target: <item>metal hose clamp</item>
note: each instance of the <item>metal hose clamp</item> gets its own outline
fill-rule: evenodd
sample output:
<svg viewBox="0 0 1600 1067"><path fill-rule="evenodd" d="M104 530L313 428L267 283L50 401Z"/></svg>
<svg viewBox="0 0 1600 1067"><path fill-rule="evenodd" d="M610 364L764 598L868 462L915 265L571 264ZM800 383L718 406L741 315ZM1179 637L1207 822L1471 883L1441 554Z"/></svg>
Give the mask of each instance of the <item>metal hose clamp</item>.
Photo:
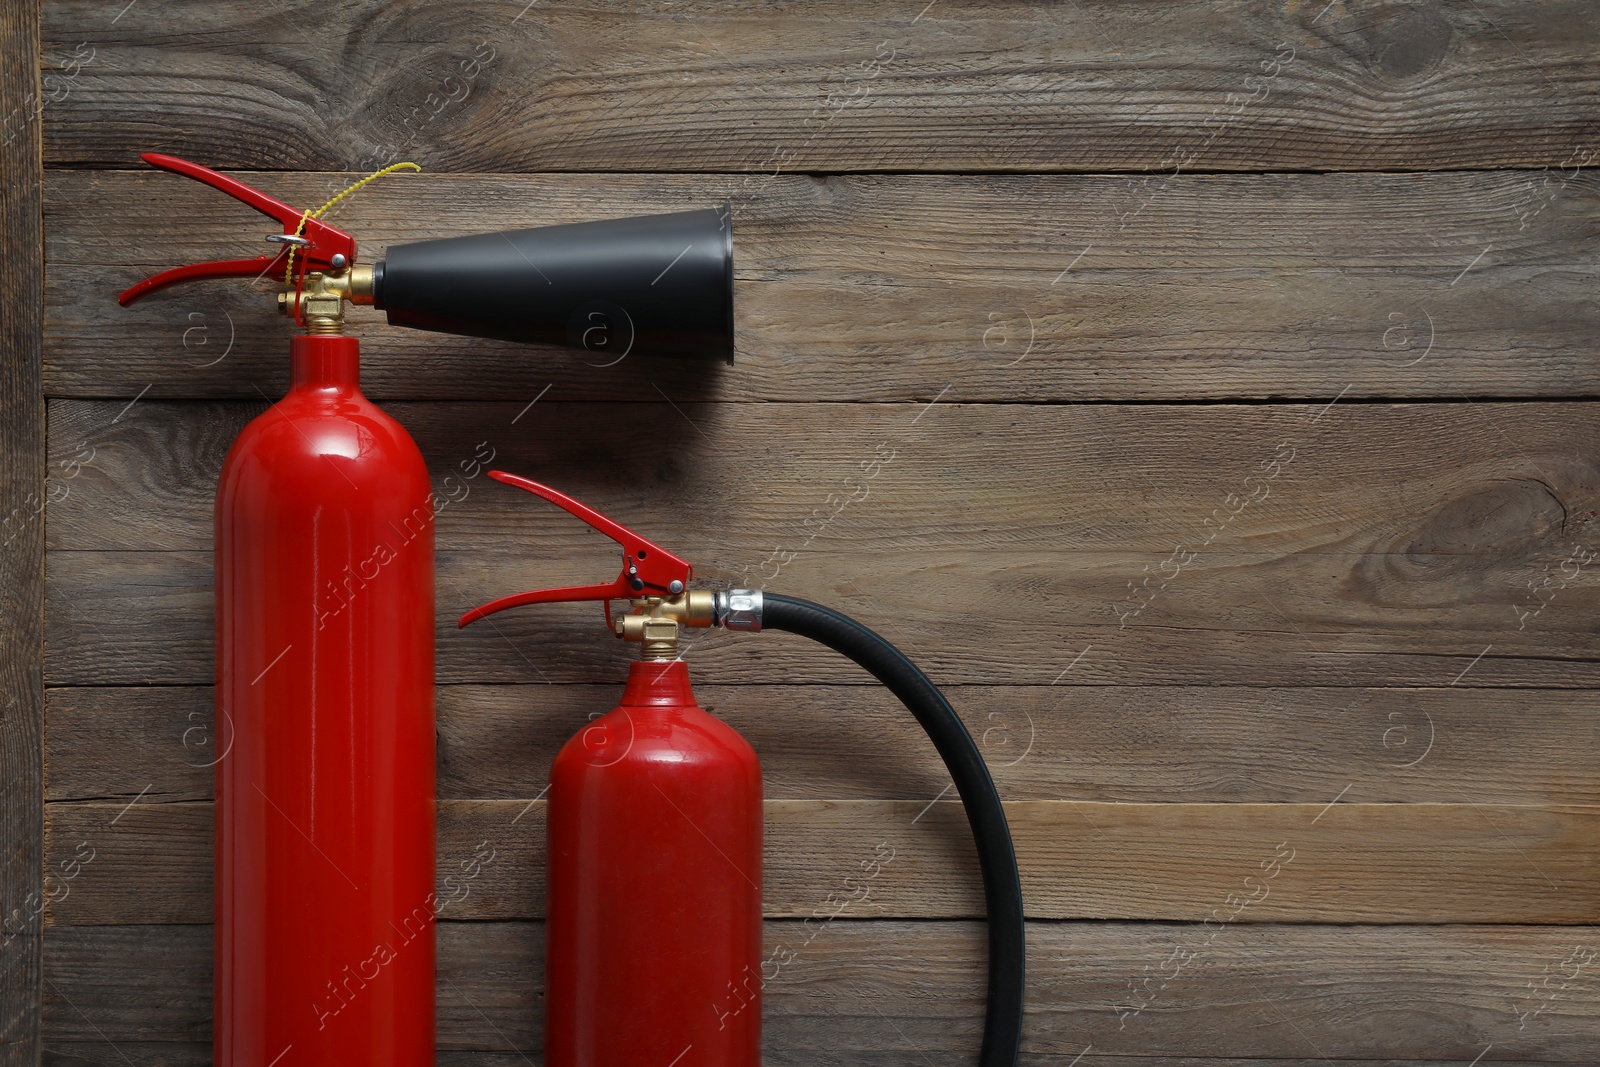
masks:
<svg viewBox="0 0 1600 1067"><path fill-rule="evenodd" d="M715 623L729 630L745 632L759 632L762 628L762 594L760 590L735 589L715 592Z"/></svg>

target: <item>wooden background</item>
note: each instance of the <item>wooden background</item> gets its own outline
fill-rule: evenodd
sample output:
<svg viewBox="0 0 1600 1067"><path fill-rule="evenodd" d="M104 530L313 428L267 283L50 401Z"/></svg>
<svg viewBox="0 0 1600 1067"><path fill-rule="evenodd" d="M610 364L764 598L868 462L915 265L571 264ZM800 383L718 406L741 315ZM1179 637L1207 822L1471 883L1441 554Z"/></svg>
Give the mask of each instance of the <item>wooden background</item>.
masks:
<svg viewBox="0 0 1600 1067"><path fill-rule="evenodd" d="M392 330L357 310L368 391L412 430L449 505L439 517L440 875L460 880L440 923L440 1063L505 1067L540 1059L542 824L536 798L557 745L616 696L629 651L604 637L594 608L525 611L459 634L455 615L492 594L612 574L610 546L561 514L473 475L474 456L557 485L692 559L713 584L757 584L834 604L883 630L944 685L984 745L1013 818L1031 916L1026 1063L1062 1067L1600 1063L1600 697L1600 429L1595 276L1600 219L1600 26L1591 3L1172 0L568 3L560 1L50 0L7 7L6 551L4 1048L9 1062L195 1065L210 1058L210 497L228 443L287 384L286 335L266 293L228 282L186 288L119 310L116 291L175 263L262 253L269 224L218 194L136 163L154 149L228 169L286 201L309 206L394 158L426 169L374 183L332 216L374 258L392 241L732 203L736 234L738 355L732 368L584 357ZM981 1027L981 903L971 851L935 757L910 720L846 664L784 637L716 634L692 646L701 701L750 736L767 768L769 946L795 954L766 984L766 1060L775 1067L970 1064ZM857 900L863 860L893 854Z"/></svg>

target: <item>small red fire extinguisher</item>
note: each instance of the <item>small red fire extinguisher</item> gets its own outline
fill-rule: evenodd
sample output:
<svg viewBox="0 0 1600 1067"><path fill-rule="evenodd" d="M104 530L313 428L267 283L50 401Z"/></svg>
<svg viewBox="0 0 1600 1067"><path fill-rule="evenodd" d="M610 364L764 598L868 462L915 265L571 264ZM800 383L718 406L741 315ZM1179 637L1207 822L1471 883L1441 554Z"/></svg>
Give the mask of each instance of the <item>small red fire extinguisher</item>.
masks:
<svg viewBox="0 0 1600 1067"><path fill-rule="evenodd" d="M920 670L879 635L836 611L805 601L755 590L693 590L693 565L553 488L497 470L490 476L553 502L621 545L623 570L612 583L515 593L466 612L460 626L512 607L540 603L602 600L609 630L642 646L619 705L566 742L552 766L548 792L545 1020L545 1067L758 1067L760 1059L762 781L756 754L738 734L696 705L678 643L681 628L718 626L737 631L784 630L808 636L854 660L894 692L923 725L952 775L977 844L989 919L989 984L981 1067L1014 1067L1020 1047L1024 967L1024 925L1019 873L1003 809L980 752L956 712ZM612 615L613 601L630 601L628 613Z"/></svg>
<svg viewBox="0 0 1600 1067"><path fill-rule="evenodd" d="M215 515L216 709L220 756L216 766L214 1062L220 1067L431 1067L434 1061L435 942L434 501L423 457L404 428L361 395L358 342L342 332L345 303L385 309L391 324L452 333L573 346L603 353L731 358L731 230L726 209L474 235L389 248L383 261L360 265L354 239L317 218L213 170L170 156L146 154L145 161L225 192L282 224L276 255L184 266L150 277L120 295L123 306L173 284L215 278L282 279L279 307L307 332L292 339L290 392L244 428L227 456L217 490Z"/></svg>

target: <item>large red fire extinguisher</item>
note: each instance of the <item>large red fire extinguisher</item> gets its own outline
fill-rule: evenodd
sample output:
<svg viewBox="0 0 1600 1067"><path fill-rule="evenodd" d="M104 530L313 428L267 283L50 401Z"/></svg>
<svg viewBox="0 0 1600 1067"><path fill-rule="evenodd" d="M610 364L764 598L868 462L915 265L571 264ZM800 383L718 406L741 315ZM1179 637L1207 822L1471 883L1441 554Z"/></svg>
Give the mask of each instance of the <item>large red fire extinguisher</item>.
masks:
<svg viewBox="0 0 1600 1067"><path fill-rule="evenodd" d="M433 498L423 457L405 430L360 393L358 341L342 333L345 303L385 309L392 324L454 333L570 345L604 353L731 357L731 230L725 209L459 237L390 248L384 260L364 266L350 235L233 179L175 157L147 154L146 161L224 191L282 224L276 255L185 266L151 277L121 294L124 306L172 284L214 278L282 279L279 307L307 330L292 340L290 392L247 426L229 451L218 486L215 515L216 687L215 1063L220 1067L431 1067L434 1061L434 812L435 808Z"/></svg>
<svg viewBox="0 0 1600 1067"><path fill-rule="evenodd" d="M434 907L433 508L424 461L406 431L362 396L358 383L358 344L353 337L312 335L292 339L293 382L288 395L248 425L231 448L218 485L215 519L216 627L216 706L228 755L216 764L216 1062L242 1067L301 1050L343 1060L429 1067L433 1045Z"/></svg>
<svg viewBox="0 0 1600 1067"><path fill-rule="evenodd" d="M459 625L523 604L603 600L608 629L643 646L619 705L565 743L552 767L548 796L545 1018L545 1067L759 1067L760 1055L761 923L761 782L757 757L740 735L696 706L678 643L681 628L719 626L738 631L784 630L810 637L852 659L893 691L922 724L948 767L971 824L983 875L989 924L989 984L981 1067L1014 1067L1020 1048L1024 967L1024 925L1019 873L1003 808L978 748L953 708L920 670L880 636L838 612L809 602L757 590L693 591L690 563L552 488L497 470L490 477L536 494L583 520L622 546L623 570L614 582L513 594L466 612ZM612 615L612 601L630 601L628 613Z"/></svg>

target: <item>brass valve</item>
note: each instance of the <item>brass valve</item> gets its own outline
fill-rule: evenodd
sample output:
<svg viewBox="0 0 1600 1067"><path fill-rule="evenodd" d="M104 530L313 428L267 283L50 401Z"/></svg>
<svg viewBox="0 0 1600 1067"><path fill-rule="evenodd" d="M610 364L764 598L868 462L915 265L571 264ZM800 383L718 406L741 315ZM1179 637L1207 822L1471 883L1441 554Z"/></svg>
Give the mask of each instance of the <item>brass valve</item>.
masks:
<svg viewBox="0 0 1600 1067"><path fill-rule="evenodd" d="M369 265L358 265L334 272L309 271L305 276L303 288L299 291L289 290L278 295L279 312L295 318L295 312L310 334L332 335L342 333L345 303L369 305L373 303L374 269Z"/></svg>
<svg viewBox="0 0 1600 1067"><path fill-rule="evenodd" d="M613 630L620 639L641 642L643 660L672 660L678 655L678 637L680 627L707 628L715 624L715 595L709 591L689 591L669 597L653 597L631 602L633 609L629 614L613 616Z"/></svg>

